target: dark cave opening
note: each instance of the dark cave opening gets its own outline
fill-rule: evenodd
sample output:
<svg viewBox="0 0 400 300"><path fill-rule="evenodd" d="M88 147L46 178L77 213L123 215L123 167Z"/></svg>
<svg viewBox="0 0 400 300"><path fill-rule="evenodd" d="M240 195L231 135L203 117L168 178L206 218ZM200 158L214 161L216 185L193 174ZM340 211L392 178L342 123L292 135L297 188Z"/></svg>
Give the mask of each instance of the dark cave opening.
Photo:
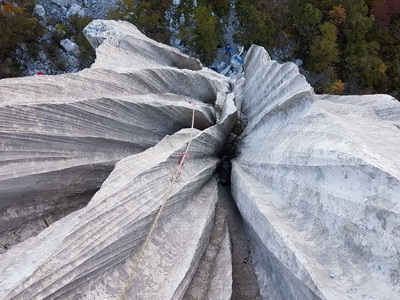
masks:
<svg viewBox="0 0 400 300"><path fill-rule="evenodd" d="M218 165L216 170L219 176L219 183L223 186L230 185L231 181L231 168L232 170L231 160L235 157L238 144L240 140L240 136L244 130L247 124L247 119L244 114L239 112L238 119L230 134L228 136L225 142L220 155L220 161Z"/></svg>

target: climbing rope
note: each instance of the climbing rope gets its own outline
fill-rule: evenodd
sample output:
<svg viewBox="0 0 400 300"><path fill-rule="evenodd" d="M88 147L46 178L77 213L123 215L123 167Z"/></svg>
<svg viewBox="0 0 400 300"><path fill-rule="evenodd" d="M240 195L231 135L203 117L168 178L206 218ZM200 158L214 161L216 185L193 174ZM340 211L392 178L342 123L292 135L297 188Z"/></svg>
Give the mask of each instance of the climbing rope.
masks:
<svg viewBox="0 0 400 300"><path fill-rule="evenodd" d="M179 181L179 177L183 168L185 159L189 158L188 152L192 142L193 138L193 130L191 130L190 135L190 139L186 148L184 152L180 156L177 169L171 179L171 183L167 191L162 199L162 203L155 218L148 234L139 254L136 258L135 262L132 267L130 275L126 283L119 299L122 300L124 299L132 281L136 270L139 264L148 245L152 239L155 230L159 221L161 215L165 207L175 185ZM192 118L191 129L194 129L194 125L195 107L196 103L192 101L187 101L193 105L192 114Z"/></svg>

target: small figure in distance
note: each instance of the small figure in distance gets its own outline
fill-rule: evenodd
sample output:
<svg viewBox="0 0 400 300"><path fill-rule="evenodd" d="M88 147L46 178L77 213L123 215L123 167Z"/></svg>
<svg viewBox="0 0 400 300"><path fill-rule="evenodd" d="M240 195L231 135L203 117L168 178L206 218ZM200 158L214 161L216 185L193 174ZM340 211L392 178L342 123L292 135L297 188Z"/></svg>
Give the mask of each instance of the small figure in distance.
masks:
<svg viewBox="0 0 400 300"><path fill-rule="evenodd" d="M232 51L232 49L230 45L228 44L225 49L227 56L228 54L230 58L231 57Z"/></svg>

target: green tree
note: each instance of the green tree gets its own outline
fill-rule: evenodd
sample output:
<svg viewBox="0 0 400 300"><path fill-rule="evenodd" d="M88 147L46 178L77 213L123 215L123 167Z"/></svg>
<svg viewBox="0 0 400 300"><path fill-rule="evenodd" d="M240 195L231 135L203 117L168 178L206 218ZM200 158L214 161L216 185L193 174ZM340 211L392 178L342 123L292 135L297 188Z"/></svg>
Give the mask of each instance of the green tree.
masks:
<svg viewBox="0 0 400 300"><path fill-rule="evenodd" d="M337 36L338 32L336 27L332 23L326 22L320 26L321 35L315 38L310 47L310 51L309 58L311 70L318 73L321 73L334 63L337 63L339 60L339 52L337 42Z"/></svg>
<svg viewBox="0 0 400 300"><path fill-rule="evenodd" d="M379 56L380 45L377 41L373 39L374 20L369 14L368 5L362 0L343 0L343 6L346 10L347 14L346 20L340 25L343 33L342 37L343 53L340 70L343 78L347 84L348 91L352 93L371 92L377 87L386 85L388 79L386 75L387 66Z"/></svg>
<svg viewBox="0 0 400 300"><path fill-rule="evenodd" d="M218 42L217 27L217 17L212 15L211 7L200 5L194 10L194 27L193 32L194 34L192 48L199 54L200 58L204 63L208 65L212 64L216 56L216 51Z"/></svg>
<svg viewBox="0 0 400 300"><path fill-rule="evenodd" d="M229 12L229 0L201 0L203 1L199 1L199 3L200 5L209 6L212 10L217 16L219 18L223 18L227 16Z"/></svg>
<svg viewBox="0 0 400 300"><path fill-rule="evenodd" d="M291 30L294 34L294 40L298 43L298 48L297 55L303 58L307 56L311 42L318 36L319 32L319 27L321 23L322 19L322 12L311 4L302 0L288 0L289 15L289 19Z"/></svg>
<svg viewBox="0 0 400 300"><path fill-rule="evenodd" d="M348 87L350 93L373 93L376 89L386 85L388 79L386 75L387 66L378 56L372 55L363 56L361 57L353 55L345 58L347 66L346 69L349 72L347 76L345 76Z"/></svg>
<svg viewBox="0 0 400 300"><path fill-rule="evenodd" d="M399 40L394 33L391 28L377 27L374 33L373 39L380 44L379 52L379 56L384 62L387 67L386 75L389 79L386 86L379 86L377 89L378 92L386 93L390 92L397 97L400 96L400 44Z"/></svg>
<svg viewBox="0 0 400 300"><path fill-rule="evenodd" d="M256 44L264 47L268 49L271 48L274 43L274 35L276 32L276 28L270 14L266 11L261 9L254 4L247 0L240 0L236 1L238 18L240 23L238 30L234 37L236 42L242 44L246 47L248 47L252 44Z"/></svg>
<svg viewBox="0 0 400 300"><path fill-rule="evenodd" d="M373 18L369 15L368 8L364 1L364 0L349 0L344 2L344 7L347 12L347 17L343 24L343 32L345 40L344 44L346 49L344 49L346 56L355 55L362 56L370 54L374 47L373 45L368 45L368 41L367 39L368 33L372 30L373 26Z"/></svg>
<svg viewBox="0 0 400 300"><path fill-rule="evenodd" d="M79 47L80 51L79 58L81 67L89 67L94 61L95 56L95 52L86 38L83 34L83 30L93 19L89 17L82 17L78 15L73 15L68 19L71 24L71 30L69 30L69 35L74 37L74 41Z"/></svg>
<svg viewBox="0 0 400 300"><path fill-rule="evenodd" d="M117 2L117 8L110 11L109 16L110 19L115 19L128 21L135 25L145 34L151 38L161 42L167 43L169 42L170 34L168 30L167 21L165 17L165 13L172 3L172 0L155 1L155 0L142 1L126 0L121 0Z"/></svg>

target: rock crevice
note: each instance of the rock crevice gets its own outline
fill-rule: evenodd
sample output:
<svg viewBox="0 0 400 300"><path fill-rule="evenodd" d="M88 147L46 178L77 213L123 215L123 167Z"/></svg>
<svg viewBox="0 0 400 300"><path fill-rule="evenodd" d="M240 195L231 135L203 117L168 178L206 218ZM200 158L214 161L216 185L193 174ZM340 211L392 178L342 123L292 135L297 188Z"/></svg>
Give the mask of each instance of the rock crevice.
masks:
<svg viewBox="0 0 400 300"><path fill-rule="evenodd" d="M4 253L0 255L0 299L117 299L127 286L126 299L393 299L400 293L398 269L400 265L400 161L399 102L386 95L352 96L316 95L293 63L277 64L262 47L252 46L247 55L243 72L235 82L201 66L199 61L145 37L133 25L123 22L95 20L84 31L95 50L98 58L91 68L72 74L0 80L0 242ZM172 191L153 236L136 270L133 265L168 189L181 157L190 141L189 156ZM218 186L216 168L222 183L231 185ZM230 202L229 187L237 208Z"/></svg>

